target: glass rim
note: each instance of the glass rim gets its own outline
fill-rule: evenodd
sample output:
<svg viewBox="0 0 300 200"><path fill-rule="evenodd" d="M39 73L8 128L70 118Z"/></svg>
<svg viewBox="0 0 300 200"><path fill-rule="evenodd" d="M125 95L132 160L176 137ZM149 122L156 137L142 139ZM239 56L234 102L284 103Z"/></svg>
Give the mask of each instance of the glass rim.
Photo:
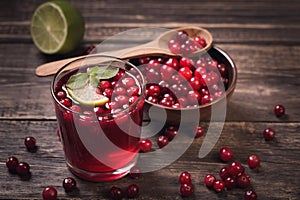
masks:
<svg viewBox="0 0 300 200"><path fill-rule="evenodd" d="M135 106L142 100L145 93L146 84L145 79L142 73L138 68L138 67L131 63L127 60L112 56L106 55L86 55L86 56L78 58L69 62L60 68L55 74L51 82L50 89L51 95L54 100L59 106L65 110L69 111L69 112L84 116L93 116L97 115L97 118L102 117L117 115L123 112L128 112L131 108ZM111 113L106 113L98 115L99 114L93 113L82 113L71 109L62 104L56 96L54 90L55 86L55 82L57 78L63 71L66 67L73 63L77 62L81 60L93 58L98 58L96 57L108 58L112 60L113 61L117 61L122 62L129 66L134 68L137 71L141 78L141 85L140 83L141 94L139 95L137 100L132 104L127 107L128 108L118 110L117 112ZM77 67L80 68L81 66ZM102 62L98 63L101 64L101 63ZM71 70L66 70L69 71Z"/></svg>

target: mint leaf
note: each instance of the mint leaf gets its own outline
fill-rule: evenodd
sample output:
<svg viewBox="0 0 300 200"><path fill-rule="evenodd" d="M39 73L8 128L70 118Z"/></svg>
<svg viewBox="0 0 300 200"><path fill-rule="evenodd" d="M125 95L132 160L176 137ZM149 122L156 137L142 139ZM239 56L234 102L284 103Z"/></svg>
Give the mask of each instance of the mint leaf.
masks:
<svg viewBox="0 0 300 200"><path fill-rule="evenodd" d="M84 86L88 83L89 79L87 74L85 73L77 73L79 74L75 74L70 77L66 85L66 87L70 88L71 89L76 89L80 88Z"/></svg>
<svg viewBox="0 0 300 200"><path fill-rule="evenodd" d="M99 66L95 66L91 68L88 68L87 71L88 76L89 75L96 74L101 70Z"/></svg>
<svg viewBox="0 0 300 200"><path fill-rule="evenodd" d="M92 73L94 74L90 74L89 78L89 82L92 87L96 88L98 86L99 82L99 80L96 76L96 74Z"/></svg>
<svg viewBox="0 0 300 200"><path fill-rule="evenodd" d="M97 77L99 80L104 79L108 79L113 77L118 73L119 69L119 68L108 66L102 66L104 67L99 67L99 69L97 73Z"/></svg>

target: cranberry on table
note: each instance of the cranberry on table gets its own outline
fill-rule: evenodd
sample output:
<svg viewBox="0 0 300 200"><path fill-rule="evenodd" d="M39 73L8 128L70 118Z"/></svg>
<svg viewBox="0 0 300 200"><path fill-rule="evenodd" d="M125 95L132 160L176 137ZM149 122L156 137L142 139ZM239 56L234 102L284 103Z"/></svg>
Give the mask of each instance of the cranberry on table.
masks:
<svg viewBox="0 0 300 200"><path fill-rule="evenodd" d="M224 182L225 182L225 185L228 190L234 189L236 187L237 183L236 184L236 179L232 177L227 177Z"/></svg>
<svg viewBox="0 0 300 200"><path fill-rule="evenodd" d="M222 167L220 170L219 175L222 180L224 180L229 177L231 177L231 175L228 171L228 168L226 167Z"/></svg>
<svg viewBox="0 0 300 200"><path fill-rule="evenodd" d="M228 165L228 171L230 175L235 177L236 176L240 175L244 173L244 168L241 163L240 163L236 161L232 162L232 163Z"/></svg>
<svg viewBox="0 0 300 200"><path fill-rule="evenodd" d="M152 146L152 141L149 139L141 139L139 142L139 149L143 152L147 152L151 150Z"/></svg>
<svg viewBox="0 0 300 200"><path fill-rule="evenodd" d="M16 169L19 163L18 159L16 157L12 156L10 157L8 157L6 163L6 165L9 171L14 172L16 172Z"/></svg>
<svg viewBox="0 0 300 200"><path fill-rule="evenodd" d="M246 188L250 186L250 179L248 175L244 174L240 175L237 177L237 186L241 188Z"/></svg>
<svg viewBox="0 0 300 200"><path fill-rule="evenodd" d="M207 174L204 178L204 182L207 187L212 187L215 181L216 181L216 177L215 176L211 174Z"/></svg>
<svg viewBox="0 0 300 200"><path fill-rule="evenodd" d="M189 172L186 171L182 172L179 176L179 182L180 184L191 183L192 182L191 175Z"/></svg>
<svg viewBox="0 0 300 200"><path fill-rule="evenodd" d="M131 178L135 179L139 178L141 173L140 174L140 169L137 167L132 167L130 170L129 174Z"/></svg>
<svg viewBox="0 0 300 200"><path fill-rule="evenodd" d="M217 192L222 192L225 188L225 182L222 180L216 180L213 185L213 189Z"/></svg>
<svg viewBox="0 0 300 200"><path fill-rule="evenodd" d="M42 194L43 200L56 200L57 198L57 190L53 187L46 187L45 189L44 187Z"/></svg>
<svg viewBox="0 0 300 200"><path fill-rule="evenodd" d="M251 190L246 190L248 191L245 191L244 195L244 199L247 200L257 200L257 195L255 191Z"/></svg>
<svg viewBox="0 0 300 200"><path fill-rule="evenodd" d="M63 184L62 184L64 189L67 191L71 191L75 189L76 187L76 181L75 179L71 177L68 177L63 180Z"/></svg>
<svg viewBox="0 0 300 200"><path fill-rule="evenodd" d="M263 134L265 141L269 141L273 139L275 136L275 132L272 128L268 128L264 130L263 133Z"/></svg>
<svg viewBox="0 0 300 200"><path fill-rule="evenodd" d="M254 154L250 154L252 155L249 155L247 159L247 163L250 169L254 169L258 167L259 167L260 163L260 159L258 155Z"/></svg>
<svg viewBox="0 0 300 200"><path fill-rule="evenodd" d="M178 128L174 126L168 126L165 131L166 138L167 136L169 140L170 141L174 139L174 138L178 133Z"/></svg>
<svg viewBox="0 0 300 200"><path fill-rule="evenodd" d="M219 155L220 159L225 162L229 161L233 158L233 154L234 155L232 150L228 147L222 147L220 150Z"/></svg>
<svg viewBox="0 0 300 200"><path fill-rule="evenodd" d="M166 136L160 135L162 136L159 136L157 140L157 145L160 147L158 148L162 148L168 144L169 142L168 138Z"/></svg>
<svg viewBox="0 0 300 200"><path fill-rule="evenodd" d="M16 168L16 172L20 175L24 175L29 174L30 170L30 165L26 162L19 162Z"/></svg>
<svg viewBox="0 0 300 200"><path fill-rule="evenodd" d="M192 184L190 183L183 183L185 184L181 184L180 188L180 192L183 197L187 197L192 195L194 193L194 189Z"/></svg>
<svg viewBox="0 0 300 200"><path fill-rule="evenodd" d="M126 190L127 197L130 198L134 198L138 197L139 193L139 188L136 184L132 184L128 186Z"/></svg>
<svg viewBox="0 0 300 200"><path fill-rule="evenodd" d="M193 137L198 138L204 135L205 132L203 127L199 126L196 128L195 135L195 136Z"/></svg>
<svg viewBox="0 0 300 200"><path fill-rule="evenodd" d="M274 112L277 117L280 117L284 115L285 113L285 107L282 105L276 105L274 108Z"/></svg>
<svg viewBox="0 0 300 200"><path fill-rule="evenodd" d="M118 187L114 186L113 185L110 189L110 191L109 191L111 199L116 200L120 200L122 199L124 195L122 189Z"/></svg>
<svg viewBox="0 0 300 200"><path fill-rule="evenodd" d="M32 149L36 148L36 139L34 137L30 136L26 137L25 136L24 143L25 145L28 150L32 150Z"/></svg>

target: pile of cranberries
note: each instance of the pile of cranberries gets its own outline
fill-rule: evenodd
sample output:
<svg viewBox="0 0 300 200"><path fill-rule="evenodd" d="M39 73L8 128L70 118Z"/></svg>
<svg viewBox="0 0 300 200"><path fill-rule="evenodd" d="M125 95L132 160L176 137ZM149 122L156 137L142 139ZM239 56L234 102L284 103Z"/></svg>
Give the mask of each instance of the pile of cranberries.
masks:
<svg viewBox="0 0 300 200"><path fill-rule="evenodd" d="M173 108L181 108L196 107L200 105L206 104L221 97L225 92L228 86L229 77L229 73L226 65L213 58L208 55L202 55L196 58L183 57L179 58L171 57L166 58L160 57L143 57L139 59L137 64L142 72L145 76L147 84L146 87L146 101L163 106Z"/></svg>
<svg viewBox="0 0 300 200"><path fill-rule="evenodd" d="M175 54L183 54L183 55L192 53L207 46L207 44L206 40L202 37L200 36L190 37L186 31L178 31L176 35L168 42L168 46L171 52Z"/></svg>
<svg viewBox="0 0 300 200"><path fill-rule="evenodd" d="M126 192L124 193L122 189L116 186L112 186L109 191L110 197L111 199L116 200L120 200L124 198L122 197L133 198L137 198L139 194L139 187L135 184L130 184L125 190Z"/></svg>

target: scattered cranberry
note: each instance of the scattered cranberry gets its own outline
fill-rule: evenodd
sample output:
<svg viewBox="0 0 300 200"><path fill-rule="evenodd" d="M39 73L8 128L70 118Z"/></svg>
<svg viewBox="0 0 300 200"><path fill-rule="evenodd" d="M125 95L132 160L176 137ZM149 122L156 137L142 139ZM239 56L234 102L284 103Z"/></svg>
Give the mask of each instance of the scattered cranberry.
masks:
<svg viewBox="0 0 300 200"><path fill-rule="evenodd" d="M8 158L7 157L6 165L9 171L12 172L16 172L16 169L19 163L18 159L16 157L12 156Z"/></svg>
<svg viewBox="0 0 300 200"><path fill-rule="evenodd" d="M19 162L16 168L16 172L20 175L25 175L29 174L30 170L30 167L28 163L24 162Z"/></svg>
<svg viewBox="0 0 300 200"><path fill-rule="evenodd" d="M260 159L258 155L252 154L253 155L249 155L247 159L247 163L250 169L253 169L259 167L260 163Z"/></svg>
<svg viewBox="0 0 300 200"><path fill-rule="evenodd" d="M187 197L192 195L194 191L193 185L190 183L183 183L185 184L181 184L180 191L180 192L183 197Z"/></svg>
<svg viewBox="0 0 300 200"><path fill-rule="evenodd" d="M222 180L218 180L214 182L213 187L216 192L222 192L225 188L225 182Z"/></svg>
<svg viewBox="0 0 300 200"><path fill-rule="evenodd" d="M137 185L136 184L132 184L128 186L126 190L127 197L130 198L134 198L138 197L139 193L139 189Z"/></svg>
<svg viewBox="0 0 300 200"><path fill-rule="evenodd" d="M204 135L205 132L203 127L199 126L196 128L195 134L195 138L198 138Z"/></svg>
<svg viewBox="0 0 300 200"><path fill-rule="evenodd" d="M185 171L181 173L179 177L179 182L180 184L191 183L192 182L191 175L189 172Z"/></svg>
<svg viewBox="0 0 300 200"><path fill-rule="evenodd" d="M231 177L227 177L225 180L225 185L228 190L234 189L236 187L237 183L236 184L236 179L235 179Z"/></svg>
<svg viewBox="0 0 300 200"><path fill-rule="evenodd" d="M250 186L250 180L248 175L244 174L240 175L237 177L237 186L241 187L242 188L246 188Z"/></svg>
<svg viewBox="0 0 300 200"><path fill-rule="evenodd" d="M114 186L113 185L110 189L110 191L109 191L111 199L116 200L120 200L122 199L124 195L122 189L118 187Z"/></svg>
<svg viewBox="0 0 300 200"><path fill-rule="evenodd" d="M272 128L268 128L263 131L263 135L265 139L265 141L269 141L273 139L275 136L275 132Z"/></svg>
<svg viewBox="0 0 300 200"><path fill-rule="evenodd" d="M56 200L57 198L57 190L53 187L46 187L45 189L44 187L42 194L43 200Z"/></svg>
<svg viewBox="0 0 300 200"><path fill-rule="evenodd" d="M211 174L209 174L204 177L204 182L207 187L212 187L214 183L216 180L215 176Z"/></svg>
<svg viewBox="0 0 300 200"><path fill-rule="evenodd" d="M231 176L231 174L229 174L228 169L227 167L222 167L220 170L219 174L220 178L224 180Z"/></svg>
<svg viewBox="0 0 300 200"><path fill-rule="evenodd" d="M178 133L178 128L174 126L170 126L168 127L167 127L165 131L165 135L168 137L169 141L173 140L174 138Z"/></svg>
<svg viewBox="0 0 300 200"><path fill-rule="evenodd" d="M285 107L282 105L276 105L274 108L274 112L277 117L280 117L284 115L285 113Z"/></svg>
<svg viewBox="0 0 300 200"><path fill-rule="evenodd" d="M147 152L151 150L152 146L152 141L149 139L143 139L139 141L139 147L142 152Z"/></svg>
<svg viewBox="0 0 300 200"><path fill-rule="evenodd" d="M129 172L130 177L136 179L140 177L140 169L136 167L132 167L130 170L130 174Z"/></svg>
<svg viewBox="0 0 300 200"><path fill-rule="evenodd" d="M222 148L221 148L219 153L220 159L225 162L226 162L232 159L233 158L233 154L232 150L228 147L224 147Z"/></svg>
<svg viewBox="0 0 300 200"><path fill-rule="evenodd" d="M245 191L244 195L244 199L247 200L257 200L257 195L255 191L251 190L246 190L248 191Z"/></svg>
<svg viewBox="0 0 300 200"><path fill-rule="evenodd" d="M160 135L162 136L159 136L157 140L157 145L160 147L158 148L163 148L165 146L169 143L168 138L166 136Z"/></svg>
<svg viewBox="0 0 300 200"><path fill-rule="evenodd" d="M76 187L76 181L75 179L71 177L68 177L63 180L63 184L62 184L65 190L67 191L71 191L75 189Z"/></svg>
<svg viewBox="0 0 300 200"><path fill-rule="evenodd" d="M29 137L25 137L24 142L25 145L28 150L34 150L32 149L36 148L36 139L34 137L30 136Z"/></svg>
<svg viewBox="0 0 300 200"><path fill-rule="evenodd" d="M241 163L240 163L236 161L228 165L228 171L230 175L235 177L236 176L240 175L244 173L244 168Z"/></svg>

